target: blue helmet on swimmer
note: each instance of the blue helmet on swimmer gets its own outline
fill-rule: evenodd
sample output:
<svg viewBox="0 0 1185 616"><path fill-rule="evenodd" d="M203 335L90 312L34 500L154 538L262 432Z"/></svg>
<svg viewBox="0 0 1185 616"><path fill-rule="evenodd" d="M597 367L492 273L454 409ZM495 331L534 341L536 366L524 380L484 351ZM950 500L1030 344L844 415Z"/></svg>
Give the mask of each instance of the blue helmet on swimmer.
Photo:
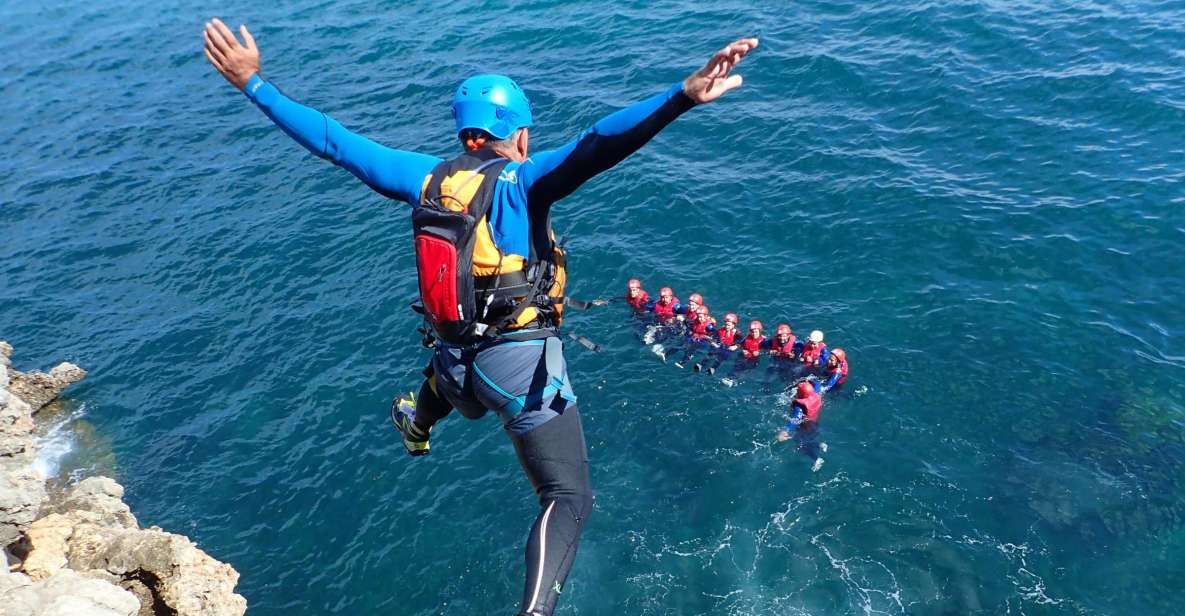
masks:
<svg viewBox="0 0 1185 616"><path fill-rule="evenodd" d="M530 126L532 122L530 103L521 88L509 77L491 74L472 76L460 84L454 96L452 107L458 135L468 129L482 130L499 140L508 138L517 129Z"/></svg>

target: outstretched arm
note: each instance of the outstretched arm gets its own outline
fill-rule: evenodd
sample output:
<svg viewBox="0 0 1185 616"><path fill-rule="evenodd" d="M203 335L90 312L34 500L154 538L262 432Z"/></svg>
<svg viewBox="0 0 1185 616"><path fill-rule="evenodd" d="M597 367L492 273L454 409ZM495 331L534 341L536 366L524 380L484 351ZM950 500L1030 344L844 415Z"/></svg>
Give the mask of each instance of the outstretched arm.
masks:
<svg viewBox="0 0 1185 616"><path fill-rule="evenodd" d="M532 207L545 206L568 195L589 179L619 163L646 143L677 117L695 105L713 101L743 83L740 75L730 74L733 67L759 43L755 37L736 41L715 53L705 66L663 93L619 111L599 121L573 141L558 149L534 156L522 165L523 184Z"/></svg>
<svg viewBox="0 0 1185 616"><path fill-rule="evenodd" d="M825 383L820 383L817 381L813 384L817 393L825 393L835 386L842 374L837 370L833 372Z"/></svg>
<svg viewBox="0 0 1185 616"><path fill-rule="evenodd" d="M315 155L329 160L346 169L376 191L386 196L417 204L424 178L439 161L436 157L388 148L350 131L325 114L291 100L259 75L260 67L259 51L253 37L244 25L240 27L243 43L217 18L207 24L204 33L206 57L226 80L239 89L287 134Z"/></svg>

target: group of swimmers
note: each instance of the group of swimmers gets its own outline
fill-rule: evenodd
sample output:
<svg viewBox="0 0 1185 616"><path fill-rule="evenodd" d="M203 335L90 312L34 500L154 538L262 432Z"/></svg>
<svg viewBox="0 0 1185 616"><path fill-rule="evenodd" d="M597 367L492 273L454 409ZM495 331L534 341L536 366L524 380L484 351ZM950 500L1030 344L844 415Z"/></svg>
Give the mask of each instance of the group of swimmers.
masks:
<svg viewBox="0 0 1185 616"><path fill-rule="evenodd" d="M669 286L661 288L657 300L651 298L638 279L630 279L625 299L637 315L652 313L664 333L682 337L685 347L682 359L674 363L680 368L689 363L696 354L706 350L708 356L693 364L695 370L713 374L727 360L735 357L732 379L757 366L762 354L768 355L770 364L766 377L787 376L799 378L790 407L790 419L777 434L778 441L785 441L797 434L804 452L814 459L813 471L822 467L821 453L826 451L826 444L817 441L816 425L822 405L822 394L842 386L849 374L846 353L842 348L828 349L821 330L813 330L805 341L798 340L787 322L779 324L773 338L766 338L763 322L756 320L750 321L747 335L738 330L739 316L731 312L724 315L722 324L717 322L699 293L692 293L684 305Z"/></svg>

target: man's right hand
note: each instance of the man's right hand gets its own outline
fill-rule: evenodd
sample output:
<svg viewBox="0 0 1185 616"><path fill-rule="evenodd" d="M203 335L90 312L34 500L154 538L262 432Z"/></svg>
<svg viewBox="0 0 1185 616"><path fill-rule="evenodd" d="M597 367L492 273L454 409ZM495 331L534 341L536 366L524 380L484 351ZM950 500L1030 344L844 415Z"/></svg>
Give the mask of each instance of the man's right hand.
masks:
<svg viewBox="0 0 1185 616"><path fill-rule="evenodd" d="M205 55L211 63L226 80L241 91L251 77L260 71L260 54L253 37L244 25L239 25L244 44L240 44L237 38L221 20L215 18L207 23L204 31Z"/></svg>

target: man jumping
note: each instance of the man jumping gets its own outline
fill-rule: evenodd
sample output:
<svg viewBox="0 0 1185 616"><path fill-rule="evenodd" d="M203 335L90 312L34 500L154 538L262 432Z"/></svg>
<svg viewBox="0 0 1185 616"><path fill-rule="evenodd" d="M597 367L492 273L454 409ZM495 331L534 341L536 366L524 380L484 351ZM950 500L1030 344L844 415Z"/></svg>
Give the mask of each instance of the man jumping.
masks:
<svg viewBox="0 0 1185 616"><path fill-rule="evenodd" d="M492 410L499 415L542 507L527 540L525 585L519 615L550 616L573 561L584 520L593 508L585 441L558 334L564 303L564 255L551 230L550 207L589 179L621 162L686 110L714 100L743 83L731 70L759 41L741 38L715 53L704 67L657 95L609 115L560 148L527 156L532 113L526 94L512 79L497 75L479 75L462 82L455 94L452 110L463 153L450 160L386 147L347 130L325 114L291 100L260 75L260 53L250 31L240 25L241 41L217 18L205 25L205 55L224 78L241 91L283 131L315 155L339 165L384 196L411 204L422 311L437 341L415 404L396 409L396 419L409 454L427 454L431 428L454 409L474 420Z"/></svg>

